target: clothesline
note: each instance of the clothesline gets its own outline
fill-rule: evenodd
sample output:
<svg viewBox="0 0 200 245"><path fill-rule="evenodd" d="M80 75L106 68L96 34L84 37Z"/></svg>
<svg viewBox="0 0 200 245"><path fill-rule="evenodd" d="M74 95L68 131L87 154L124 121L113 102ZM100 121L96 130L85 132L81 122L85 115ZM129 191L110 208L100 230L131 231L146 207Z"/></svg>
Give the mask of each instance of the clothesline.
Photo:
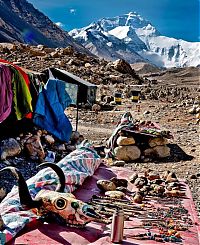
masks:
<svg viewBox="0 0 200 245"><path fill-rule="evenodd" d="M72 131L72 125L68 118L63 111L72 103L76 103L77 97L78 85L65 82L50 76L45 84L40 76L29 73L28 74L21 68L7 61L0 59L0 84L1 88L0 95L0 123L4 122L12 113L12 118L16 118L16 121L25 118L32 119L35 125L46 130L53 135L62 141L67 142L69 141Z"/></svg>

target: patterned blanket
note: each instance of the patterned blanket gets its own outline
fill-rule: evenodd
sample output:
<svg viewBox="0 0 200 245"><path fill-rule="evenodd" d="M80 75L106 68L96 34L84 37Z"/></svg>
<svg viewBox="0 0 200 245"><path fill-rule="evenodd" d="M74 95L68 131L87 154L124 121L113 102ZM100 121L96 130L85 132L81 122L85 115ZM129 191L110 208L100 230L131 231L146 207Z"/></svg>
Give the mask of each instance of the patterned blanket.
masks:
<svg viewBox="0 0 200 245"><path fill-rule="evenodd" d="M65 187L66 185L65 192L72 192L80 186L88 176L92 176L95 170L100 166L101 160L98 154L92 148L89 144L81 146L76 150L71 153L56 164L61 167L65 175L66 180ZM24 228L26 224L37 220L40 218L31 210L23 210L20 204L19 200L18 191L18 187L15 185L9 194L6 197L0 204L0 213L2 216L5 225L5 229L0 233L0 244L10 241L18 232ZM45 168L37 173L36 175L31 178L27 180L27 184L32 197L35 197L38 192L42 189L55 190L58 180L56 173L50 168Z"/></svg>

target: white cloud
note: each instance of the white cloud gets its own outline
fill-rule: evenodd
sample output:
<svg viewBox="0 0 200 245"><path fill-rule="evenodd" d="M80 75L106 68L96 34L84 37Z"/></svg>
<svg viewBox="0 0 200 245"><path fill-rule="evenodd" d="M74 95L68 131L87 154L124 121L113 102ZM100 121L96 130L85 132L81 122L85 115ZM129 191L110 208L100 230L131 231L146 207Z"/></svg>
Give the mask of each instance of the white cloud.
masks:
<svg viewBox="0 0 200 245"><path fill-rule="evenodd" d="M60 28L64 27L64 24L60 22L56 22L55 24L60 27L62 27Z"/></svg>
<svg viewBox="0 0 200 245"><path fill-rule="evenodd" d="M76 9L70 9L70 13L73 14L75 14L76 13Z"/></svg>

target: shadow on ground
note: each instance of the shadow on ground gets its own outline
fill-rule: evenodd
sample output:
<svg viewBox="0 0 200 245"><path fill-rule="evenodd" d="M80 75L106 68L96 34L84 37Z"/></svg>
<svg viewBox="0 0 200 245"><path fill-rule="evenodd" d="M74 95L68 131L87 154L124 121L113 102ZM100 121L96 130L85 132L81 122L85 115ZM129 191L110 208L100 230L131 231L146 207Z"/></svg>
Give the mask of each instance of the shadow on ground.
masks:
<svg viewBox="0 0 200 245"><path fill-rule="evenodd" d="M170 149L170 153L171 153L169 157L168 157L164 159L158 161L161 162L170 162L168 161L172 162L187 161L191 161L194 157L190 155L187 154L181 147L176 144L168 144L168 146Z"/></svg>

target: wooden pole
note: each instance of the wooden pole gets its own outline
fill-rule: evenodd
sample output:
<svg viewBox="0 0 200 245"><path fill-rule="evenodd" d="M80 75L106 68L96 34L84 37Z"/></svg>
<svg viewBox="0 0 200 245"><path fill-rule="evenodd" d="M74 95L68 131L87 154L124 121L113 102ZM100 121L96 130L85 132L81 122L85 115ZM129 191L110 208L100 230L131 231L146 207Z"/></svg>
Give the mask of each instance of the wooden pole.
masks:
<svg viewBox="0 0 200 245"><path fill-rule="evenodd" d="M79 113L78 115L79 111L79 86L78 84L77 97L77 101L76 105L77 109L76 114L76 124L75 131L78 131L78 127Z"/></svg>

